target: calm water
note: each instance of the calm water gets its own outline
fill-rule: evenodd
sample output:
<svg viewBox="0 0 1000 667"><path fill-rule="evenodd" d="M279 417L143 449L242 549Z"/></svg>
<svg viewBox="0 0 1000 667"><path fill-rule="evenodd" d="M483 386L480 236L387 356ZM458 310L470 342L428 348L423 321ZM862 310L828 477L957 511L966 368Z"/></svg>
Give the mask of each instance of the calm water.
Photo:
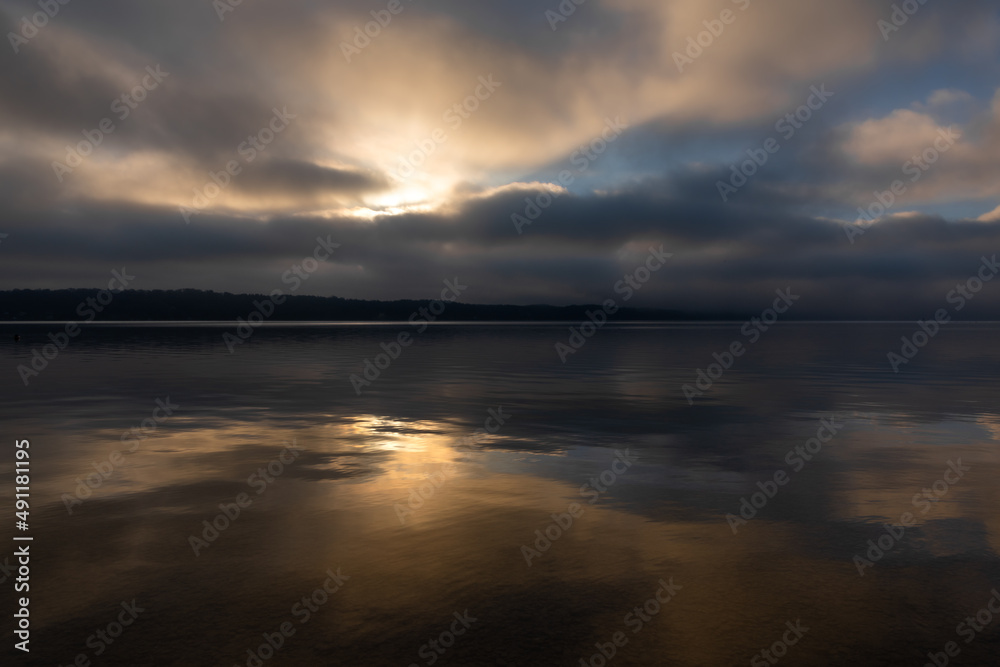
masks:
<svg viewBox="0 0 1000 667"><path fill-rule="evenodd" d="M1000 383L1000 325L950 325L896 375L885 360L913 324L788 324L768 331L690 406L680 388L743 334L733 325L607 326L563 365L553 347L568 336L565 325L440 326L427 329L359 397L347 379L409 325L269 327L229 354L218 326L88 327L25 388L16 372L60 325L25 325L0 327L4 447L1 539L12 545L13 439L31 439L31 659L11 649L11 581L3 582L3 664L71 665L81 653L95 665L376 665L532 666L602 664L597 644L614 653L608 665L771 665L760 651L787 665L921 665L954 640L960 665L996 665L1000 651L1000 614L980 613L979 632L958 624L985 608L1000 580ZM808 461L794 451L816 435L823 418L837 431ZM763 505L745 525L734 522L743 499ZM910 526L893 539L883 527L910 512ZM240 498L249 502L232 521L217 515ZM492 410L504 418L479 435ZM889 549L865 555L880 536ZM213 519L224 529L214 534L202 522ZM144 439L121 440L135 426ZM170 416L155 407L170 398Z"/></svg>

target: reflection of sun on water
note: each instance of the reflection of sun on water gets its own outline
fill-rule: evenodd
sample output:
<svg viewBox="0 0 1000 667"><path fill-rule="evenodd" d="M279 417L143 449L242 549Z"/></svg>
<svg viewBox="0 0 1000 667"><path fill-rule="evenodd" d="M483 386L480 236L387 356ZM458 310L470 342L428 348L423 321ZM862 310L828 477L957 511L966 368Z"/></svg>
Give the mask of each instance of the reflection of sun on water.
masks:
<svg viewBox="0 0 1000 667"><path fill-rule="evenodd" d="M205 427L176 416L171 427L150 435L131 453L125 447L124 461L93 493L94 497L106 498L119 494L132 494L181 485L195 485L221 479L241 483L261 465L275 458L293 442L308 454L289 466L286 479L304 479L317 479L336 483L365 481L374 486L388 488L410 485L459 457L455 449L462 441L453 424L435 421L410 421L372 415L358 415L337 419L334 415L316 416L330 421L304 428L290 429L238 422L221 427ZM63 475L52 478L48 492L54 496L77 485L74 478L90 468L91 461L108 459L107 442L117 442L120 433L97 430L82 435L79 444L62 463ZM339 473L325 477L324 472Z"/></svg>
<svg viewBox="0 0 1000 667"><path fill-rule="evenodd" d="M383 464L382 474L372 481L376 486L393 487L423 479L446 463L456 461L455 446L460 443L450 424L428 420L420 421L404 421L370 415L359 415L351 419L347 429L352 433L352 437L360 440L366 450L391 455Z"/></svg>
<svg viewBox="0 0 1000 667"><path fill-rule="evenodd" d="M431 443L432 437L440 433L441 425L428 421L406 422L388 418L369 415L360 415L350 420L347 428L358 436L364 438L366 446L383 451L426 452Z"/></svg>

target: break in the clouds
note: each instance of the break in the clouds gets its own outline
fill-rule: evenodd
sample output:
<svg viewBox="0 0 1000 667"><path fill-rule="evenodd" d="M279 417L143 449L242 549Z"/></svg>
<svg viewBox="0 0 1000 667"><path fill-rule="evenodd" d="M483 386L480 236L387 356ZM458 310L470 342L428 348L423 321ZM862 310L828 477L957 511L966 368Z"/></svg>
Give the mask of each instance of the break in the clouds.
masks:
<svg viewBox="0 0 1000 667"><path fill-rule="evenodd" d="M485 3L421 0L284 1L0 2L0 233L0 273L4 288L94 286L113 268L127 265L137 287L264 291L279 287L282 272L328 235L342 247L301 289L307 293L383 299L432 297L444 278L461 275L469 302L566 303L603 301L619 279L661 243L674 257L635 297L635 305L716 310L762 307L776 288L795 287L802 316L922 317L1000 248L1000 11L992 1L615 0ZM969 312L1000 315L1000 285L979 295Z"/></svg>

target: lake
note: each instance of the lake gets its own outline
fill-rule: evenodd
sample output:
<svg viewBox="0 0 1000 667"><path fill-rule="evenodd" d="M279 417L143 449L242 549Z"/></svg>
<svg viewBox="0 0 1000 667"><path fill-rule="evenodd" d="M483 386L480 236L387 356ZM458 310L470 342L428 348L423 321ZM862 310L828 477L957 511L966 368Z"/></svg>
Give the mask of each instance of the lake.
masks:
<svg viewBox="0 0 1000 667"><path fill-rule="evenodd" d="M739 324L607 324L574 348L567 324L447 324L420 331L408 324L264 325L241 343L226 347L235 325L88 325L24 384L18 372L63 328L62 323L0 325L4 373L3 539L30 534L31 657L4 646L4 665L383 665L528 666L543 665L922 665L935 659L963 665L996 664L1000 649L1000 548L1000 347L1000 325L949 323L895 371L886 357L919 329L910 323L788 323L772 327L752 341ZM14 441L30 441L30 529L14 529ZM12 596L5 594L4 637L13 637ZM557 342L574 350L559 358Z"/></svg>

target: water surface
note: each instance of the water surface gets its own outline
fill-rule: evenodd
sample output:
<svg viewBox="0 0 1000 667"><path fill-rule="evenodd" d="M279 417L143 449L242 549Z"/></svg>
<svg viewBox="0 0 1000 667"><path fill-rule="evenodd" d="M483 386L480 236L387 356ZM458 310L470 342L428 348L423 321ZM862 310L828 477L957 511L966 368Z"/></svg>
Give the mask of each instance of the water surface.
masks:
<svg viewBox="0 0 1000 667"><path fill-rule="evenodd" d="M788 634L786 622L807 629L782 659L784 665L921 665L952 640L961 651L953 664L994 665L1000 652L1000 617L961 635L959 624L985 607L1000 579L1000 487L998 475L1000 324L951 324L897 374L885 359L914 324L785 324L768 331L691 405L681 390L735 341L748 341L733 324L607 325L563 364L553 346L569 336L564 324L430 326L358 395L349 381L409 324L264 326L231 354L221 336L233 326L87 326L26 388L16 372L61 324L0 326L4 374L0 414L6 440L30 439L32 456L31 659L5 646L5 664L70 665L80 653L99 665L240 665L286 622L295 630L264 665L557 665L602 664L594 654L621 632L611 665L745 665ZM109 645L92 638L133 601L144 611ZM869 547L908 512L911 524L876 561ZM808 461L793 452L814 437L825 418L837 431ZM339 572L341 586L305 618L301 602ZM732 519L761 487L774 493L745 524ZM0 538L12 545L12 485L5 482ZM216 517L243 494L250 502L232 522ZM0 470L8 483L13 473L13 447L6 447ZM645 605L667 584L674 591L670 602ZM93 490L79 486L99 468L107 474ZM203 521L228 526L209 542ZM780 488L768 484L780 470L788 476ZM135 426L143 439L123 438ZM14 628L5 611L4 637Z"/></svg>

